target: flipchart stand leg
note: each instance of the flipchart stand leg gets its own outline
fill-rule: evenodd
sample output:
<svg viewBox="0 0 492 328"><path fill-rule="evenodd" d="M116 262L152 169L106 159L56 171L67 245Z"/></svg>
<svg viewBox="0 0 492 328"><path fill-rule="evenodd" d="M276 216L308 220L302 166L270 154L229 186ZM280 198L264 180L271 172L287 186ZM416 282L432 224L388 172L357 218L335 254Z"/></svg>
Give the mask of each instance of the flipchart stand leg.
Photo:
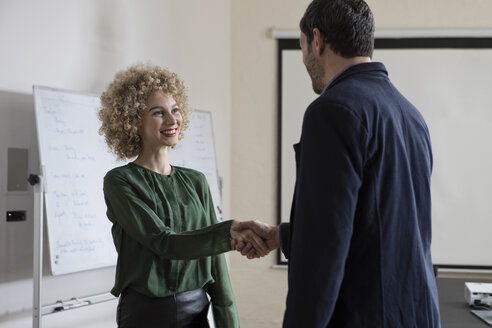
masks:
<svg viewBox="0 0 492 328"><path fill-rule="evenodd" d="M41 328L42 326L41 298L42 294L42 288L43 244L43 214L44 208L43 203L44 197L43 176L30 174L28 181L34 187L34 214L33 219L34 219L33 258L33 328Z"/></svg>

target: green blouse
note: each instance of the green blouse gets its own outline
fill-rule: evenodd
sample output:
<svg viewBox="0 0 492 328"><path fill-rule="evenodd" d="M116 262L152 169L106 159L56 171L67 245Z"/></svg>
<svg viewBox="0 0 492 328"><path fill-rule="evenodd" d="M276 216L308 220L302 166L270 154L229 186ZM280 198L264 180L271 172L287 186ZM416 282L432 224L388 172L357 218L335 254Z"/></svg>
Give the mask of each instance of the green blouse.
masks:
<svg viewBox="0 0 492 328"><path fill-rule="evenodd" d="M113 224L112 229L113 240L118 254L115 283L111 293L117 297L127 286L149 297L160 297L204 287L211 298L211 302L217 327L239 327L239 320L225 260L222 253L232 250L230 243L230 228L232 221L217 223L213 202L205 176L200 172L186 168L173 166L171 175L163 175L133 163L108 171L104 179L104 194L107 207L107 216Z"/></svg>

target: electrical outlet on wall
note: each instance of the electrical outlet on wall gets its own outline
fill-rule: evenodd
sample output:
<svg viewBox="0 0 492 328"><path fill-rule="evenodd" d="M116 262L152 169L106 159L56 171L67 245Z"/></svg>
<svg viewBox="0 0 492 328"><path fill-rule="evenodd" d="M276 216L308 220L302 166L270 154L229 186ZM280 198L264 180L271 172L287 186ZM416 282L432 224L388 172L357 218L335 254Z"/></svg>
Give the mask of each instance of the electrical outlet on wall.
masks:
<svg viewBox="0 0 492 328"><path fill-rule="evenodd" d="M24 221L26 221L26 211L7 211L6 214L6 218L7 222Z"/></svg>

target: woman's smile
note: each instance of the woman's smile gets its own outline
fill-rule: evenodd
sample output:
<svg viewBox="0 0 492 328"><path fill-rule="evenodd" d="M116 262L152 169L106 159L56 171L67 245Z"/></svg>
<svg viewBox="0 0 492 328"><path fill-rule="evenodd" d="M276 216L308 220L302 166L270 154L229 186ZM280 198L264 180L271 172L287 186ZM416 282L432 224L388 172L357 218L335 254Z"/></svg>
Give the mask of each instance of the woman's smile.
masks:
<svg viewBox="0 0 492 328"><path fill-rule="evenodd" d="M167 137L172 137L176 136L177 132L177 129L175 128L171 129L161 130L163 131L159 132Z"/></svg>

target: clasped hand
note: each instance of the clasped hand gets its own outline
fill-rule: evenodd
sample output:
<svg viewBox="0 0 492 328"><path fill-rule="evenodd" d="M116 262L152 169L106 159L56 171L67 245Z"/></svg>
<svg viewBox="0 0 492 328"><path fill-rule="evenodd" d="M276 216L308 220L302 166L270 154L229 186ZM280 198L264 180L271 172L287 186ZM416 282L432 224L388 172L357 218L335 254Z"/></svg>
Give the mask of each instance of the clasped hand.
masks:
<svg viewBox="0 0 492 328"><path fill-rule="evenodd" d="M257 220L253 220L251 221L234 221L231 227L230 233L231 235L231 245L243 255L250 259L262 257L280 246L278 231L278 226L274 226L268 225Z"/></svg>

